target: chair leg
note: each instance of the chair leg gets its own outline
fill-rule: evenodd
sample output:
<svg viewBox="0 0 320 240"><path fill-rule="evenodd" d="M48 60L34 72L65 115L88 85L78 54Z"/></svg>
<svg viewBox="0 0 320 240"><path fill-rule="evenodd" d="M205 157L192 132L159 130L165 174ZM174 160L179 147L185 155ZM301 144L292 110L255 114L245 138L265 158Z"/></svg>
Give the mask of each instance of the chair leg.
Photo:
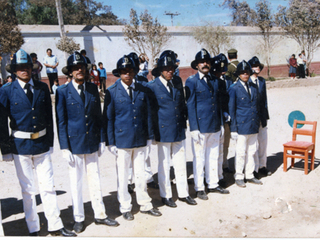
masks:
<svg viewBox="0 0 320 240"><path fill-rule="evenodd" d="M284 148L283 157L283 171L286 172L287 172L287 152L286 148Z"/></svg>
<svg viewBox="0 0 320 240"><path fill-rule="evenodd" d="M314 162L315 154L315 150L314 148L311 152L311 170L314 170Z"/></svg>
<svg viewBox="0 0 320 240"><path fill-rule="evenodd" d="M291 158L291 168L294 168L294 164L295 160L294 158ZM291 154L294 155L297 153L293 151L292 152L291 150Z"/></svg>
<svg viewBox="0 0 320 240"><path fill-rule="evenodd" d="M309 156L308 151L307 149L304 153L304 162L305 160L304 167L304 171L307 176L308 172L308 162Z"/></svg>

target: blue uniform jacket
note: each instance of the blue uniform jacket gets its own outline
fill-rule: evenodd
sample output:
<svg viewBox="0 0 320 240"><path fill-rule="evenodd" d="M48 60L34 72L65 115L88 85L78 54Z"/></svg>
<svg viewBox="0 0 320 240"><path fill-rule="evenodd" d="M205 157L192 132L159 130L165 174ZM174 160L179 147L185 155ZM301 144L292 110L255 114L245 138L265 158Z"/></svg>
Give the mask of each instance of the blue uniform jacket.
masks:
<svg viewBox="0 0 320 240"><path fill-rule="evenodd" d="M254 134L258 133L260 121L259 116L260 106L259 93L256 85L249 78L249 85L251 92L251 99L248 93L244 87L239 80L230 87L228 91L229 95L229 112L231 119L230 132L236 132L243 135Z"/></svg>
<svg viewBox="0 0 320 240"><path fill-rule="evenodd" d="M34 81L33 103L31 104L24 91L20 86L18 81L15 81L10 84L0 89L0 109L1 107L0 123L1 127L0 132L0 141L2 154L6 154L10 153L22 155L34 155L43 153L49 151L50 147L53 147L53 129L52 108L50 94L48 87L45 83ZM10 128L13 130L36 133L46 128L46 135L37 139L22 139L9 136L8 123L8 116L10 120Z"/></svg>
<svg viewBox="0 0 320 240"><path fill-rule="evenodd" d="M185 134L187 114L182 82L181 78L175 75L172 80L173 88L173 98L170 94L166 87L162 83L159 77L152 81L148 83L148 87L151 89L150 96L150 103L152 115L153 127L153 132L155 140L159 142L180 142L186 138Z"/></svg>
<svg viewBox="0 0 320 240"><path fill-rule="evenodd" d="M104 136L102 136L102 124L101 105L98 90L96 85L92 83L86 82L85 89L85 102L84 104L79 94L71 82L67 85L63 85L57 89L56 98L56 117L58 134L60 146L61 149L69 149L74 154L89 154L98 151L100 142L104 142Z"/></svg>
<svg viewBox="0 0 320 240"><path fill-rule="evenodd" d="M185 84L187 100L188 115L189 119L190 131L198 130L202 133L213 133L218 132L221 128L221 94L219 90L219 81L215 78L207 80L211 83L212 88L211 89L204 80L199 78L199 73L194 74L187 79Z"/></svg>
<svg viewBox="0 0 320 240"><path fill-rule="evenodd" d="M260 115L260 119L262 127L268 126L267 125L267 121L269 118L268 108L267 97L266 83L264 78L262 77L258 77L258 81L259 81L258 85L260 97L260 110L261 108Z"/></svg>
<svg viewBox="0 0 320 240"><path fill-rule="evenodd" d="M135 82L135 88L133 92L133 99L131 100L128 94L119 80L115 81L117 82L107 89L105 97L103 115L103 126L105 130L107 145L114 145L118 148L134 148L146 146L147 140L153 137L150 135L151 121L147 94L148 88L139 83Z"/></svg>

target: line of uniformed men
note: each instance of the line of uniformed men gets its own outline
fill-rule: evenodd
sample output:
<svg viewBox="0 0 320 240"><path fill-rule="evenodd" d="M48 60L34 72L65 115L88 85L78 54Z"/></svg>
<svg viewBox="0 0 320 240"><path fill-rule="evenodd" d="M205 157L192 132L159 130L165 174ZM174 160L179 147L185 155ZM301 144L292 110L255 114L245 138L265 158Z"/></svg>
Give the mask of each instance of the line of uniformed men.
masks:
<svg viewBox="0 0 320 240"><path fill-rule="evenodd" d="M151 143L156 143L158 147L158 180L162 202L169 207L177 207L172 198L170 175L170 161L173 163L179 200L195 206L197 202L189 196L186 171L185 138L188 117L192 139L194 183L198 199L208 200L205 189L205 182L209 192L230 193L221 186L222 174L222 133L231 117L231 133L239 132L239 140L242 135L247 136L247 132L242 132L240 113L233 107L232 102L242 99L231 91L236 87L229 88L230 101L226 90L229 86L223 74L227 61L223 53L212 59L206 50L202 48L190 65L199 72L187 79L184 93L182 80L173 74L177 67L174 52L169 50L162 53L152 74L157 78L149 83L137 75L138 68L135 62L138 58L135 53L121 57L112 73L120 79L107 90L102 115L97 87L85 81L85 76L88 66L84 57L76 52L69 57L63 72L72 75L73 79L69 84L58 88L55 102L57 127L60 146L63 156L68 162L75 224L72 229L78 233L84 230L84 213L82 195L82 186L83 170L86 170L95 218L95 223L118 227L118 222L106 216L104 204L102 200L98 161L106 146L116 156L117 170L118 199L120 203L120 210L125 220L133 220L131 198L127 185L134 177L137 199L141 213L157 216L161 216L159 210L153 207L147 191L147 181L151 183L149 152ZM64 228L60 218L54 189L52 167L50 155L53 147L53 134L52 111L49 91L46 85L40 82L34 82L31 78L31 58L25 51L19 50L14 56L10 66L12 72L16 73L18 80L0 90L1 148L4 160L14 160L19 181L22 189L24 209L30 235L38 235L40 228L35 202L35 187L32 166L40 179L39 190L48 224L48 230L55 235L74 236L76 234ZM255 114L260 114L260 96L252 85L250 105L256 107ZM248 69L242 64L236 72L241 82L241 74ZM236 162L242 157L240 153L247 145L243 142L237 153ZM10 120L11 136L7 127L8 116ZM248 182L258 183L253 178L246 177ZM254 123L260 124L258 116ZM242 166L236 163L236 170ZM241 100L236 106L241 106ZM238 170L235 176L237 182Z"/></svg>

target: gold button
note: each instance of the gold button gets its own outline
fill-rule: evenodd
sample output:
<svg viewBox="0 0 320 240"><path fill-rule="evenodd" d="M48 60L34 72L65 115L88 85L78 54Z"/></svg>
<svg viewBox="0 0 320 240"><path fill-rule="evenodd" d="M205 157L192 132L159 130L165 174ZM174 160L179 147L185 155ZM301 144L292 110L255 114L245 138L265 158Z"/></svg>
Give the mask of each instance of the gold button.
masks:
<svg viewBox="0 0 320 240"><path fill-rule="evenodd" d="M88 132L85 133L88 134Z"/></svg>
<svg viewBox="0 0 320 240"><path fill-rule="evenodd" d="M33 116L33 120L34 119L37 117Z"/></svg>
<svg viewBox="0 0 320 240"><path fill-rule="evenodd" d="M36 126L33 127L36 128Z"/></svg>

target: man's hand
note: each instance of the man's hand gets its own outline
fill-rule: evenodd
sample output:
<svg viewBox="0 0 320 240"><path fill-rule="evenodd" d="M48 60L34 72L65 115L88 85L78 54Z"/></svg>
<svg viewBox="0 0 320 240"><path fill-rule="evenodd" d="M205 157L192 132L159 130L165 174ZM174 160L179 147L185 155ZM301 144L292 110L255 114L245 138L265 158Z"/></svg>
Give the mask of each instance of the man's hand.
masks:
<svg viewBox="0 0 320 240"><path fill-rule="evenodd" d="M63 149L62 152L62 157L66 160L67 160L68 163L71 164L75 163L75 159L74 159L73 155L69 149Z"/></svg>
<svg viewBox="0 0 320 240"><path fill-rule="evenodd" d="M114 145L110 145L112 146L108 146L108 149L113 155L118 156L118 150L116 146Z"/></svg>
<svg viewBox="0 0 320 240"><path fill-rule="evenodd" d="M231 139L236 140L237 140L238 136L238 133L236 132L231 132Z"/></svg>
<svg viewBox="0 0 320 240"><path fill-rule="evenodd" d="M200 143L200 131L199 130L195 130L190 132L191 134L192 139L197 143Z"/></svg>

